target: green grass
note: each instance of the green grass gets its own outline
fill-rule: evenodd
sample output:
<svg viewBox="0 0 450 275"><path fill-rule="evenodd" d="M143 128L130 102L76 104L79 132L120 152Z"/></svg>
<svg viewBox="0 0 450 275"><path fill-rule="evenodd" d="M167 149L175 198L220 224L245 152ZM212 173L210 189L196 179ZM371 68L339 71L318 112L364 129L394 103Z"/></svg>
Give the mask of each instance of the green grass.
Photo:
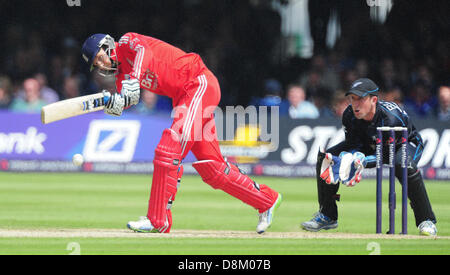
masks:
<svg viewBox="0 0 450 275"><path fill-rule="evenodd" d="M0 229L48 229L61 228L123 229L129 220L134 220L146 213L151 180L151 176L139 175L79 174L38 174L0 173ZM371 242L379 244L381 254L450 254L450 239L378 239L374 240L358 239L271 239L267 238L247 239L219 238L215 239L201 238L5 238L0 238L0 254L69 254L67 244L71 242L79 242L82 254L175 254L179 255L202 254L370 254L371 250L366 246ZM199 177L185 176L173 207L173 229L224 230L254 231L257 221L257 215L255 210L219 190L214 190L202 181ZM276 232L296 232L301 230L298 224L311 218L312 214L318 210L316 185L314 179L293 179L254 177L258 183L266 184L283 194L283 202L276 213L275 220L269 231ZM365 180L355 187L349 188L342 186L339 191L342 201L338 202L339 210L339 228L328 232L372 234L375 229L375 181ZM427 181L427 190L436 216L439 236L450 236L450 182ZM397 183L397 233L401 228L401 187ZM383 230L387 231L388 223L387 192L389 188L384 188L384 205ZM410 208L408 232L413 235L419 234Z"/></svg>
<svg viewBox="0 0 450 275"><path fill-rule="evenodd" d="M381 255L426 255L449 254L450 241L426 239L422 240L376 240L352 239L348 240L338 239L223 239L210 239L178 238L168 239L122 238L118 239L94 238L3 238L0 242L1 249L0 254L10 254L19 255L23 254L62 255L68 255L74 251L67 246L74 241L79 245L81 255L127 255L131 254L136 255L144 254L161 255L274 255L280 254L285 255L368 255L374 251L369 245L374 242L379 245Z"/></svg>

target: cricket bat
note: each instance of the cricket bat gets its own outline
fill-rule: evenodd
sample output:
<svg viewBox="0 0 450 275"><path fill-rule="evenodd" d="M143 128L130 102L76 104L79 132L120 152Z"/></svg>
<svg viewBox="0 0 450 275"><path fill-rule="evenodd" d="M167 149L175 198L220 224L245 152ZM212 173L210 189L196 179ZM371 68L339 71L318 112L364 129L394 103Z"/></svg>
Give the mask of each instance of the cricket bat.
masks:
<svg viewBox="0 0 450 275"><path fill-rule="evenodd" d="M77 97L64 100L49 104L41 108L41 120L43 124L47 124L56 121L89 113L105 109L104 108L104 98L103 93L98 93L89 95Z"/></svg>

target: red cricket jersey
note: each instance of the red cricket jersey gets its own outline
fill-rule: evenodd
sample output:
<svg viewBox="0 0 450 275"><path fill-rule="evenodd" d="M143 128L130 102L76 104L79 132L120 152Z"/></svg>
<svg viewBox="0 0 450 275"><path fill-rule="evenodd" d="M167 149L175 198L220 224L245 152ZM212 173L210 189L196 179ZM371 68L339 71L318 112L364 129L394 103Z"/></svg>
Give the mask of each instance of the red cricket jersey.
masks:
<svg viewBox="0 0 450 275"><path fill-rule="evenodd" d="M121 81L126 79L135 78L139 80L141 89L142 89L172 98L176 98L180 96L184 93L183 87L187 81L191 80L206 68L200 56L194 53L187 53L176 47L155 38L135 33L125 33L116 44L116 57L119 64L116 76L116 83L117 91L120 92L122 88Z"/></svg>

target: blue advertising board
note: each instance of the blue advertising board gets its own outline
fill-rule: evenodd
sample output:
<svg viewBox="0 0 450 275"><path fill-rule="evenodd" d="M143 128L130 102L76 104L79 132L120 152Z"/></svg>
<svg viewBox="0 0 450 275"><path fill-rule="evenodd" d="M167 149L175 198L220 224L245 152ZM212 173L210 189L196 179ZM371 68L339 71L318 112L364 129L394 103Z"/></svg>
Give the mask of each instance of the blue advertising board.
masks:
<svg viewBox="0 0 450 275"><path fill-rule="evenodd" d="M126 113L119 118L108 116L99 112L71 118L45 125L41 123L39 114L26 114L1 111L0 116L0 171L34 171L67 172L80 171L91 172L140 173L152 173L154 152L164 129L171 126L172 120L169 114L145 116ZM280 117L273 139L277 141L270 144L262 141L240 142L222 138L227 135L218 135L222 154L230 161L238 164L240 168L248 174L285 177L314 177L317 152L319 147L329 147L341 141L344 137L341 123L338 119L330 120L295 120L285 117ZM450 130L447 123L430 120L417 120L415 124L423 138L425 146L419 166L425 178L431 179L450 180ZM190 164L197 159L190 152L183 161L186 174L194 174L195 171ZM254 130L257 134L260 125L235 125L236 135ZM82 167L76 167L71 161L73 155L78 153L83 154L85 162ZM364 176L371 178L375 176L375 169L364 169ZM228 124L218 119L218 133L222 133L221 125Z"/></svg>

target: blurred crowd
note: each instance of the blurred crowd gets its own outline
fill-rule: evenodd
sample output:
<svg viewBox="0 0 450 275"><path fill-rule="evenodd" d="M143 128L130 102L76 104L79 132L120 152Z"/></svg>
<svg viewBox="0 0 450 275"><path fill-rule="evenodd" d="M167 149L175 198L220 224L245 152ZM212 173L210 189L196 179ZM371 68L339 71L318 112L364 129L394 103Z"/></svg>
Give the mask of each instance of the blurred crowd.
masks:
<svg viewBox="0 0 450 275"><path fill-rule="evenodd" d="M260 106L278 106L281 115L288 115L292 118L330 118L335 117L340 118L348 105L348 100L345 95L346 91L350 88L351 83L360 78L372 78L380 87L379 100L395 102L411 116L416 118L433 119L444 121L450 121L450 82L440 82L434 79L434 75L426 65L421 65L415 70L404 72L397 69L394 61L388 58L383 60L379 70L381 78L377 78L377 74L370 71L368 61L360 58L353 67L346 69L334 70L338 68L327 62L328 59L321 55L311 57L311 68L294 81L287 84L284 89L282 83L275 78L265 79L264 84L264 96L254 98L251 103ZM400 76L403 72L407 76L403 82Z"/></svg>
<svg viewBox="0 0 450 275"><path fill-rule="evenodd" d="M188 0L142 1L110 1L106 0L82 1L82 7L68 7L65 1L4 1L0 2L1 34L3 38L3 50L0 54L0 108L20 112L38 112L43 105L63 99L96 92L102 89L115 90L114 81L90 72L82 62L79 48L89 34L100 32L111 34L117 41L122 34L130 31L154 36L177 46L188 52L193 51L199 53L207 65L218 77L222 91L221 106L236 105L279 106L280 114L296 118L314 118L340 117L348 104L344 94L354 80L363 77L371 77L380 87L382 100L397 102L412 116L450 121L450 38L446 35L439 35L440 27L431 15L417 16L414 25L387 19L385 24L371 23L368 14L355 14L350 22L342 21L342 35L332 49L321 47L319 30L313 29L312 34L315 41L314 55L307 59L283 56L281 27L281 18L278 12L271 8L270 1L231 0L217 1ZM170 111L171 103L169 99L149 93L143 93L142 102L130 111L142 114L151 114Z"/></svg>

